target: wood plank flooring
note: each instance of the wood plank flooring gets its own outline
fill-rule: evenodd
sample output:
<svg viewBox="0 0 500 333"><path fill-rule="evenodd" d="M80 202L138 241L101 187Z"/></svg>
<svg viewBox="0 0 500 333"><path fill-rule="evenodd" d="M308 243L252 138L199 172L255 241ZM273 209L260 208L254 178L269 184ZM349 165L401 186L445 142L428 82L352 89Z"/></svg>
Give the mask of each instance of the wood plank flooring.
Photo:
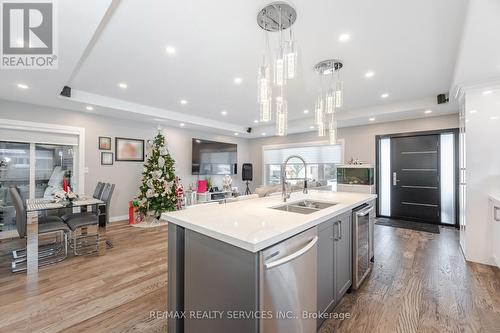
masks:
<svg viewBox="0 0 500 333"><path fill-rule="evenodd" d="M10 249L17 244L0 242L0 332L166 332L166 320L150 318L150 311L165 310L167 300L167 227L143 229L129 227L126 223L112 223L108 234L113 240L115 246L102 257L91 256L71 258L57 265L41 269L37 288L27 291L25 275L9 273ZM350 313L350 319L328 319L320 329L320 333L341 332L488 332L500 332L500 270L489 266L466 263L458 246L458 235L456 230L443 228L440 235L383 226L375 226L376 245L374 270L360 290L347 295L335 309L335 313Z"/></svg>

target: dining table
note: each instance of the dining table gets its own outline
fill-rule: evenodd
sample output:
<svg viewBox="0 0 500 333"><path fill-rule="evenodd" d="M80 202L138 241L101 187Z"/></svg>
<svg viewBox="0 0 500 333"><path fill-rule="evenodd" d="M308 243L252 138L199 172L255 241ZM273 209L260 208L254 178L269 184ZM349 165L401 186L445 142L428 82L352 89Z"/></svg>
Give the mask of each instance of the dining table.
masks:
<svg viewBox="0 0 500 333"><path fill-rule="evenodd" d="M98 229L99 241L97 255L103 255L106 251L106 217L107 211L105 202L87 195L80 195L75 199L70 201L66 200L59 201L54 198L38 198L26 200L27 242L26 246L27 264L27 270L28 282L33 281L37 281L39 267L38 262L39 257L38 252L38 217L49 212L63 209L67 210L71 209L73 213L84 211L93 211L97 214L98 224Z"/></svg>

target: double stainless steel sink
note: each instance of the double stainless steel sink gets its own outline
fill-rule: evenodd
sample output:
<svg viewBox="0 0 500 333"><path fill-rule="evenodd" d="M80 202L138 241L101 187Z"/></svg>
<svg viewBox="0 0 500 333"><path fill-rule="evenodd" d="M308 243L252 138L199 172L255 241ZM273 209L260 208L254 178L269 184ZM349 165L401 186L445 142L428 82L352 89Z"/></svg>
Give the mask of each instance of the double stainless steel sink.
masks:
<svg viewBox="0 0 500 333"><path fill-rule="evenodd" d="M304 214L310 214L329 207L336 205L338 203L327 202L308 200L302 200L294 202L274 207L271 208L275 209L290 212Z"/></svg>

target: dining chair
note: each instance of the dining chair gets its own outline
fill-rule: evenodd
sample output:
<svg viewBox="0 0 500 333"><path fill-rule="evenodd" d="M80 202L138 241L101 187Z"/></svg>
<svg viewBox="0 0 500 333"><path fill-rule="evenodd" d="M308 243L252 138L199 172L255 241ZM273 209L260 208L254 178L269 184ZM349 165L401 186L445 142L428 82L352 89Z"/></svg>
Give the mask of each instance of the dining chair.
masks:
<svg viewBox="0 0 500 333"><path fill-rule="evenodd" d="M55 241L42 251L39 251L39 266L51 264L64 260L67 256L67 249L69 228L63 221L62 219L56 216L50 216L46 217L38 217L38 235L55 234L56 238ZM25 238L27 229L27 219L26 210L18 190L14 187L10 187L9 192L16 211L16 227L20 238ZM22 265L27 261L26 249L13 250L12 272L17 272L26 270L26 265ZM58 235L60 235L61 242L57 242ZM61 256L61 251L64 254Z"/></svg>
<svg viewBox="0 0 500 333"><path fill-rule="evenodd" d="M89 212L84 214L78 213L63 217L64 221L72 232L72 247L75 255L91 254L99 251L99 235L97 229L94 234L88 232L88 227L98 226L98 214L93 212ZM109 223L109 208L115 185L113 184L105 183L100 198L100 200L104 201L106 205L106 223ZM88 241L94 237L95 241ZM88 251L84 249L90 249Z"/></svg>

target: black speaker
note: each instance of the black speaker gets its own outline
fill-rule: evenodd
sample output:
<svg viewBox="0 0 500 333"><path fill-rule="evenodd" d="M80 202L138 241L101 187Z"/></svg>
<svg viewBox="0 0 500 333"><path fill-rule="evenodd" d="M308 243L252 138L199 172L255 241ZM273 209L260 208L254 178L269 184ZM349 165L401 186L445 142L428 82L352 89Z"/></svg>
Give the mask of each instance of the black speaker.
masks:
<svg viewBox="0 0 500 333"><path fill-rule="evenodd" d="M66 97L71 98L71 87L67 86L64 86L60 94L62 96Z"/></svg>
<svg viewBox="0 0 500 333"><path fill-rule="evenodd" d="M246 130L247 133L251 133L252 132L252 128L250 127L249 126Z"/></svg>
<svg viewBox="0 0 500 333"><path fill-rule="evenodd" d="M437 103L439 104L443 104L448 102L449 100L446 96L445 94L440 94L438 95L437 96Z"/></svg>
<svg viewBox="0 0 500 333"><path fill-rule="evenodd" d="M245 181L252 181L253 179L253 168L251 163L244 163L242 167L242 180Z"/></svg>

